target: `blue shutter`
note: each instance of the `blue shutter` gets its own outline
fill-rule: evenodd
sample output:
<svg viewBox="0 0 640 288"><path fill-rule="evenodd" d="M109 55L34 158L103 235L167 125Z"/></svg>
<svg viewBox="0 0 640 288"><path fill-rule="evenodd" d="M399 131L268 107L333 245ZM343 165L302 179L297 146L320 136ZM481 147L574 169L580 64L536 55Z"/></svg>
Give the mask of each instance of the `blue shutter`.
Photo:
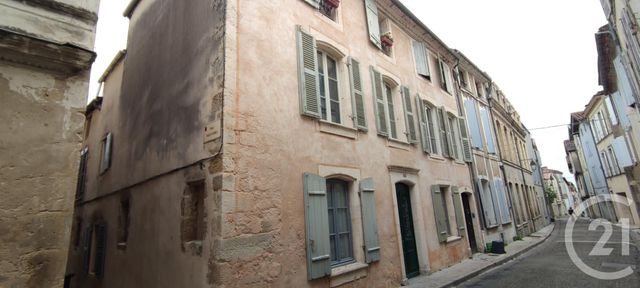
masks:
<svg viewBox="0 0 640 288"><path fill-rule="evenodd" d="M366 263L371 263L380 259L380 250L377 224L376 217L376 210L374 188L373 178L367 178L360 181L360 194L364 241L364 248Z"/></svg>
<svg viewBox="0 0 640 288"><path fill-rule="evenodd" d="M301 26L297 26L297 41L299 80L300 108L301 114L317 118L321 118L320 107L320 98L317 68L317 54L315 38L302 30Z"/></svg>
<svg viewBox="0 0 640 288"><path fill-rule="evenodd" d="M323 177L309 173L303 173L304 189L305 219L306 232L307 270L309 280L324 277L330 275L330 266L331 262L327 199L326 182Z"/></svg>
<svg viewBox="0 0 640 288"><path fill-rule="evenodd" d="M511 217L508 204L506 197L503 180L499 178L494 178L493 182L494 184L494 188L496 191L496 196L499 208L500 208L501 220L501 224L506 224L511 222Z"/></svg>
<svg viewBox="0 0 640 288"><path fill-rule="evenodd" d="M361 131L368 131L365 112L364 103L364 96L362 84L362 79L360 71L360 64L356 59L349 57L349 72L351 88L352 104L353 117L354 127Z"/></svg>
<svg viewBox="0 0 640 288"><path fill-rule="evenodd" d="M489 113L489 111L486 107L482 107L480 108L483 125L484 132L487 143L487 152L495 154L496 150L494 144L494 140L492 132L492 127L493 127Z"/></svg>
<svg viewBox="0 0 640 288"><path fill-rule="evenodd" d="M478 114L476 108L476 102L474 99L465 97L464 102L465 109L467 121L469 127L471 139L472 144L474 148L482 149L483 145L483 141L482 136Z"/></svg>

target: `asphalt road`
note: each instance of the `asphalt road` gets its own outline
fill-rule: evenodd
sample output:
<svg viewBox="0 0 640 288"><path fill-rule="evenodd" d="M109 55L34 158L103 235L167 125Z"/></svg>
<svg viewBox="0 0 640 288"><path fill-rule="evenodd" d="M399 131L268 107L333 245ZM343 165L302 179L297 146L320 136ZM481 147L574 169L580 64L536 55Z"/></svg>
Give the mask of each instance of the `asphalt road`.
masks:
<svg viewBox="0 0 640 288"><path fill-rule="evenodd" d="M551 236L542 244L516 259L480 275L458 286L459 287L515 287L519 288L532 287L578 287L582 288L593 287L611 287L640 288L640 250L638 242L631 236L628 255L623 255L622 231L619 227L613 226L612 234L604 248L612 248L611 253L605 256L589 256L599 239L606 235L604 227L598 227L590 232L588 220L578 220L573 230L573 242L576 253L585 264L596 270L604 272L616 272L632 265L633 273L623 278L615 280L602 280L595 277L595 273L587 274L583 272L572 262L565 245L565 238L566 220L558 220Z"/></svg>

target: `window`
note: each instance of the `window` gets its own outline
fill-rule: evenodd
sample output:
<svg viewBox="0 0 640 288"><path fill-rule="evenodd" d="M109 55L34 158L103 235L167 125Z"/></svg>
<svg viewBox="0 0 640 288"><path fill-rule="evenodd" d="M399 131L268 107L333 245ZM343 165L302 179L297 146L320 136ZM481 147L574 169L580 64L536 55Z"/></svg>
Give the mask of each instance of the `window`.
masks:
<svg viewBox="0 0 640 288"><path fill-rule="evenodd" d="M205 184L203 180L188 183L183 194L181 206L181 214L182 218L181 225L181 236L184 248L187 245L198 244L193 242L203 240L205 234L204 211Z"/></svg>
<svg viewBox="0 0 640 288"><path fill-rule="evenodd" d="M472 147L480 149L483 147L483 140L482 136L480 120L478 116L477 107L477 102L475 99L468 97L464 97L464 103L467 120L470 132Z"/></svg>
<svg viewBox="0 0 640 288"><path fill-rule="evenodd" d="M462 206L461 196L457 186L437 185L431 185L432 199L439 242L446 242L450 236L458 236L463 237L466 227ZM452 221L450 221L455 219L455 226L452 226ZM453 208L454 214L449 214Z"/></svg>
<svg viewBox="0 0 640 288"><path fill-rule="evenodd" d="M337 61L322 51L317 51L318 66L317 70L318 74L320 100L320 104L322 119L338 124L341 123L340 106L339 87Z"/></svg>
<svg viewBox="0 0 640 288"><path fill-rule="evenodd" d="M437 112L438 124L440 132L440 142L441 146L442 156L446 157L450 157L452 148L451 147L451 141L450 130L448 124L448 120L447 115L443 107L438 107Z"/></svg>
<svg viewBox="0 0 640 288"><path fill-rule="evenodd" d="M413 39L412 43L414 55L414 58L416 66L416 70L419 75L424 77L430 80L430 74L428 56L427 50L424 43L414 40Z"/></svg>
<svg viewBox="0 0 640 288"><path fill-rule="evenodd" d="M102 279L104 274L106 247L106 233L107 227L106 223L100 223L86 228L85 232L83 252L83 271L87 274L93 276L98 279Z"/></svg>
<svg viewBox="0 0 640 288"><path fill-rule="evenodd" d="M331 261L333 266L353 261L353 254L351 226L351 220L349 208L349 203L348 186L346 182L338 179L329 179L326 181L327 189L327 200L330 242L331 250Z"/></svg>
<svg viewBox="0 0 640 288"><path fill-rule="evenodd" d="M393 51L392 49L394 41L391 31L390 19L379 17L379 24L381 44L382 51L388 56L393 58Z"/></svg>
<svg viewBox="0 0 640 288"><path fill-rule="evenodd" d="M74 218L76 219L74 228L75 230L73 236L74 234L74 239L73 244L74 242L74 248L78 248L81 242L82 232L82 218L78 217Z"/></svg>
<svg viewBox="0 0 640 288"><path fill-rule="evenodd" d="M475 87L477 94L479 97L484 99L484 89L482 83L476 81L475 83Z"/></svg>
<svg viewBox="0 0 640 288"><path fill-rule="evenodd" d="M102 140L102 149L101 154L100 173L104 173L110 168L111 164L112 145L113 137L111 132L108 132Z"/></svg>
<svg viewBox="0 0 640 288"><path fill-rule="evenodd" d="M607 147L607 154L610 162L612 174L615 175L617 175L621 173L621 171L615 154L611 145Z"/></svg>
<svg viewBox="0 0 640 288"><path fill-rule="evenodd" d="M126 193L120 200L119 214L118 218L117 245L119 249L125 248L128 240L128 236L130 220L129 216L130 214L130 196Z"/></svg>
<svg viewBox="0 0 640 288"><path fill-rule="evenodd" d="M605 103L607 111L611 125L616 125L618 124L618 120L616 116L616 114L613 108L612 102L610 97L606 97L608 98L605 98Z"/></svg>
<svg viewBox="0 0 640 288"><path fill-rule="evenodd" d="M336 21L337 12L340 1L338 0L319 0L319 9L320 13L332 20Z"/></svg>
<svg viewBox="0 0 640 288"><path fill-rule="evenodd" d="M396 139L397 139L397 132L394 107L393 99L393 95L391 86L387 83L385 81L384 86L384 90L385 96L387 103L388 119L389 123L388 124L390 128L390 133L391 138Z"/></svg>
<svg viewBox="0 0 640 288"><path fill-rule="evenodd" d="M429 133L429 137L428 141L430 141L431 147L431 153L435 154L439 154L438 143L438 133L436 133L436 128L437 126L435 113L436 113L435 107L430 105L425 105L425 112L427 127Z"/></svg>
<svg viewBox="0 0 640 288"><path fill-rule="evenodd" d="M458 78L463 89L464 88L469 88L466 72L463 69L459 68L458 69Z"/></svg>
<svg viewBox="0 0 640 288"><path fill-rule="evenodd" d="M492 189L489 181L485 179L479 179L478 183L481 193L481 200L482 206L484 213L485 223L487 227L493 227L497 225L497 221L496 212L494 206L494 199Z"/></svg>
<svg viewBox="0 0 640 288"><path fill-rule="evenodd" d="M451 137L450 138L452 150L451 153L451 158L456 159L460 160L461 159L460 155L460 151L459 147L460 147L459 139L460 133L458 125L458 118L452 114L448 114L448 120L451 133L450 132Z"/></svg>
<svg viewBox="0 0 640 288"><path fill-rule="evenodd" d="M87 162L88 160L88 148L85 147L81 152L81 154L78 172L77 181L75 201L77 202L83 200L86 187Z"/></svg>
<svg viewBox="0 0 640 288"><path fill-rule="evenodd" d="M488 108L483 106L480 106L480 112L482 119L483 128L487 145L487 151L490 153L495 154L496 152L492 130L492 127Z"/></svg>
<svg viewBox="0 0 640 288"><path fill-rule="evenodd" d="M438 59L438 64L440 87L447 92L451 94L452 90L451 91L450 71L449 67L442 59Z"/></svg>
<svg viewBox="0 0 640 288"><path fill-rule="evenodd" d="M331 268L355 261L360 261L361 254L354 253L353 247L362 247L366 263L371 263L380 259L380 251L377 229L374 186L371 177L359 180L359 197L349 198L351 182L334 178L326 179L321 176L305 172L303 176L306 237L307 267L308 279L315 279L324 277L331 274ZM357 207L358 203L361 211L361 228L352 229L350 207ZM353 244L353 232L362 231L362 243ZM359 203L351 202L360 199Z"/></svg>

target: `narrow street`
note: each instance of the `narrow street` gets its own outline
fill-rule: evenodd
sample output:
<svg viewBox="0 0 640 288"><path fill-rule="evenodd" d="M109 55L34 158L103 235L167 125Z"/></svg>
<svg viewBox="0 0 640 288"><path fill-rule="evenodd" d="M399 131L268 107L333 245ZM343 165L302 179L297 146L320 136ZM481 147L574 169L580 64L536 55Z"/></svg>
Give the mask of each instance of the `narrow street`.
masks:
<svg viewBox="0 0 640 288"><path fill-rule="evenodd" d="M514 260L478 276L459 286L460 287L578 287L582 288L593 287L640 287L640 253L637 242L631 241L628 255L623 255L622 236L622 229L613 225L612 234L604 248L613 248L609 256L588 256L598 241L604 235L602 227L597 227L597 230L589 230L590 221L581 219L575 225L573 232L573 243L578 256L590 267L596 270L604 272L614 272L624 269L631 264L634 271L631 275L617 280L601 280L586 274L579 269L572 261L565 246L565 232L567 221L563 220L557 221L555 230L546 242Z"/></svg>

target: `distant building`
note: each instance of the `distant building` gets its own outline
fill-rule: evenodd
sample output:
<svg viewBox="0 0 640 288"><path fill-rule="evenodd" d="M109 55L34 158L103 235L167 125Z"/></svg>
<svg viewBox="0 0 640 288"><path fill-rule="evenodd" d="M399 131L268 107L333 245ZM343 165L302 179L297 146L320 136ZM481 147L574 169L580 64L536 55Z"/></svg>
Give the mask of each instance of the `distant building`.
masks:
<svg viewBox="0 0 640 288"><path fill-rule="evenodd" d="M81 151L82 133L84 117L83 113L87 99L90 68L96 56L93 51L99 0L74 0L20 1L0 0L0 83L0 194L3 198L0 202L0 287L63 287L67 257L79 163L86 157Z"/></svg>

